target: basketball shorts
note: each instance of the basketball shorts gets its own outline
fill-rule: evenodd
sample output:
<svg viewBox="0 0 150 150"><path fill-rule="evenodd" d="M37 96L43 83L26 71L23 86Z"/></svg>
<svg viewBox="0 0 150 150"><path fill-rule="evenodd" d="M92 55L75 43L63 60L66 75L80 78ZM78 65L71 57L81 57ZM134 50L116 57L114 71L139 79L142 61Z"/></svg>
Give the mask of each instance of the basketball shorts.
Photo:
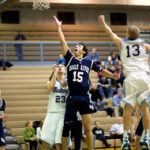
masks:
<svg viewBox="0 0 150 150"><path fill-rule="evenodd" d="M125 97L121 102L121 106L123 107L126 105L124 104L129 104L130 106L135 107L136 101L141 105L145 100L149 105L150 103L150 76L145 72L140 72L138 73L134 73L128 76L124 81L124 93Z"/></svg>
<svg viewBox="0 0 150 150"><path fill-rule="evenodd" d="M4 129L2 127L0 130L0 146L6 146L6 141L4 133Z"/></svg>
<svg viewBox="0 0 150 150"><path fill-rule="evenodd" d="M54 146L52 145L59 143L57 144L61 143L62 132L64 124L64 113L60 114L61 113L47 113L46 117L44 121L44 123L42 128L41 139L50 144L50 146Z"/></svg>
<svg viewBox="0 0 150 150"><path fill-rule="evenodd" d="M96 111L95 107L89 102L83 102L83 101L81 102L77 101L79 102L74 102L70 104L67 104L66 107L65 118L64 122L66 123L69 122L76 121L78 120L77 115L78 111L80 114L81 115L95 113Z"/></svg>

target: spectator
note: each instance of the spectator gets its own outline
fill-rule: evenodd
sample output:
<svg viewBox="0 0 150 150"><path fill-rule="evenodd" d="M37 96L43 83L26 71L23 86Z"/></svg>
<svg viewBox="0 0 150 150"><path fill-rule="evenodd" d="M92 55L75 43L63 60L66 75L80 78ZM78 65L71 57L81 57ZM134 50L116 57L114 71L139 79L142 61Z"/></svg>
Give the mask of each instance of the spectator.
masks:
<svg viewBox="0 0 150 150"><path fill-rule="evenodd" d="M117 64L117 56L115 52L116 51L112 51L110 56L108 56L108 62L112 61L114 66L118 65Z"/></svg>
<svg viewBox="0 0 150 150"><path fill-rule="evenodd" d="M6 142L4 131L3 120L3 119L7 119L8 117L8 115L3 113L5 112L5 107L6 105L5 100L1 98L1 89L0 91L0 150L5 150Z"/></svg>
<svg viewBox="0 0 150 150"><path fill-rule="evenodd" d="M93 103L94 107L97 107L97 111L101 111L103 108L105 104L104 101L101 100L102 98L99 88L96 87L98 86L94 83L92 83L91 88L89 92L91 95L92 105Z"/></svg>
<svg viewBox="0 0 150 150"><path fill-rule="evenodd" d="M111 137L115 139L120 139L122 142L123 136L123 126L122 119L123 118L119 117L118 116L116 124L113 124L110 130Z"/></svg>
<svg viewBox="0 0 150 150"><path fill-rule="evenodd" d="M23 51L22 44L16 44L14 45L16 53L16 54L18 58L19 61L23 61ZM21 32L17 32L19 33L15 36L15 40L21 41L22 40L26 40L26 38Z"/></svg>
<svg viewBox="0 0 150 150"><path fill-rule="evenodd" d="M105 61L101 61L99 65L102 69L107 69L107 66L105 65ZM100 73L101 72L97 73L98 76L100 80L102 76L102 74Z"/></svg>
<svg viewBox="0 0 150 150"><path fill-rule="evenodd" d="M120 101L123 100L124 97L122 88L118 88L117 90L117 94L113 96L112 105L112 106L114 110L115 117L119 117L120 116L119 113L119 111L122 115L123 110L121 106L120 105Z"/></svg>
<svg viewBox="0 0 150 150"><path fill-rule="evenodd" d="M95 148L95 140L99 140L103 141L103 143L107 146L105 147L110 147L111 144L108 143L105 136L104 135L104 131L101 127L100 129L100 123L101 122L97 121L95 123L96 126L93 128L92 132L93 130L94 140L93 148Z"/></svg>
<svg viewBox="0 0 150 150"><path fill-rule="evenodd" d="M12 67L14 65L10 63L10 62L2 60L0 60L0 66L2 66L2 70L6 70L6 67Z"/></svg>
<svg viewBox="0 0 150 150"><path fill-rule="evenodd" d="M43 121L40 121L39 125L40 126L36 128L36 139L37 139L39 144L38 145L38 149L41 150L42 148L41 134L42 131Z"/></svg>
<svg viewBox="0 0 150 150"><path fill-rule="evenodd" d="M99 54L96 53L96 48L92 48L92 52L90 54L89 52L88 58L92 60L98 64L100 64L100 58Z"/></svg>
<svg viewBox="0 0 150 150"><path fill-rule="evenodd" d="M65 60L62 54L60 54L58 60L58 64L65 64Z"/></svg>
<svg viewBox="0 0 150 150"><path fill-rule="evenodd" d="M33 150L32 147L34 147L34 150L36 150L37 148L37 143L35 133L35 128L34 130L32 121L27 121L26 126L24 129L24 141L30 144L29 145L30 150Z"/></svg>
<svg viewBox="0 0 150 150"><path fill-rule="evenodd" d="M101 79L100 78L98 85L99 83L99 89L102 96L102 99L107 98L109 98L113 96L113 87L112 89L111 85L105 76L102 76Z"/></svg>

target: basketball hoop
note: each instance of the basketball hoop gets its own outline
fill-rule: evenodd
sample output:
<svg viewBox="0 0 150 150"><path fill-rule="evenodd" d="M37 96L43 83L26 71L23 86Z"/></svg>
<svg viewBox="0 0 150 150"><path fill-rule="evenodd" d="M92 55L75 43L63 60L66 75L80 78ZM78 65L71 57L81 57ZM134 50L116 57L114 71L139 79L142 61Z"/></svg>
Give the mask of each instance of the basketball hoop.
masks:
<svg viewBox="0 0 150 150"><path fill-rule="evenodd" d="M34 10L38 10L43 11L45 9L49 9L50 8L50 4L49 0L33 0L33 8Z"/></svg>

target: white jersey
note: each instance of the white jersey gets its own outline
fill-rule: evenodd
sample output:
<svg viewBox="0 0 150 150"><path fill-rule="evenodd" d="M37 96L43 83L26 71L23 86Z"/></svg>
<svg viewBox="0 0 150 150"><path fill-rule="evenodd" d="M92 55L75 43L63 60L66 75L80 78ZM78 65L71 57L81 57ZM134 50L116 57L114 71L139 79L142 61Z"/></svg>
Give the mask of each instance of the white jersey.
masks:
<svg viewBox="0 0 150 150"><path fill-rule="evenodd" d="M52 92L50 92L48 105L47 109L47 113L65 113L66 99L66 98L68 94L68 89L67 87L65 88L62 87L60 82L57 80L56 81L55 86Z"/></svg>
<svg viewBox="0 0 150 150"><path fill-rule="evenodd" d="M149 56L147 54L146 50L144 46L144 41L141 39L140 38L133 40L125 39L122 41L121 46L121 54L120 54L123 67L124 75L127 76L132 73L139 72L150 72L150 68L148 62Z"/></svg>

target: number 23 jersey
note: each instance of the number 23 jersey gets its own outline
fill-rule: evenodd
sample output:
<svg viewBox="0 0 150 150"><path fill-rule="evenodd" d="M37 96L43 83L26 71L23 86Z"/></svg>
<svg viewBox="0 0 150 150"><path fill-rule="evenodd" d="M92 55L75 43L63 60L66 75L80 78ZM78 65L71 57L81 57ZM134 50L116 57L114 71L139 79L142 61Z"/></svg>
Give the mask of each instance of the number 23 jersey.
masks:
<svg viewBox="0 0 150 150"><path fill-rule="evenodd" d="M144 72L149 72L148 55L145 47L144 46L144 41L142 39L138 38L134 40L124 39L121 44L121 60L123 65L123 69L125 76L127 76L132 73L141 72L141 71Z"/></svg>
<svg viewBox="0 0 150 150"><path fill-rule="evenodd" d="M68 87L64 88L62 87L60 82L57 80L56 81L55 86L52 92L50 92L49 97L48 105L47 109L47 113L65 113L66 101L66 100L68 93Z"/></svg>

